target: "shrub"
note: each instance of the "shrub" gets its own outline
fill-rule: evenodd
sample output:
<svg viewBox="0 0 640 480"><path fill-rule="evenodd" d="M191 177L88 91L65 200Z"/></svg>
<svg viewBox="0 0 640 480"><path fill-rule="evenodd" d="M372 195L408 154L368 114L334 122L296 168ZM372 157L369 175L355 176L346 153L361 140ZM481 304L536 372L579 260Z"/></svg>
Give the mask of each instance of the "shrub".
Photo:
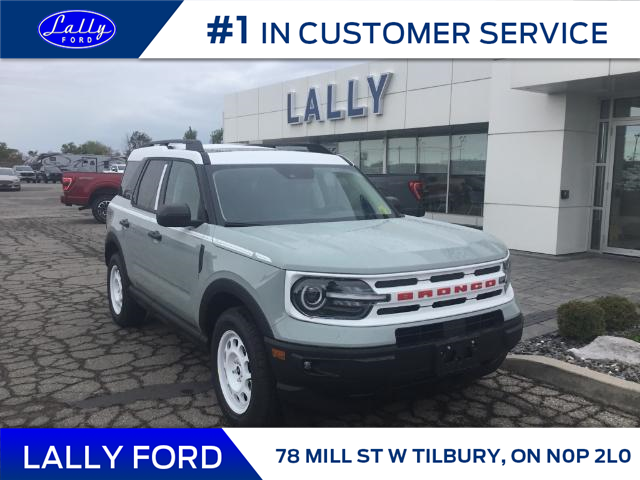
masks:
<svg viewBox="0 0 640 480"><path fill-rule="evenodd" d="M631 301L626 298L615 295L598 298L595 302L604 311L606 327L608 331L624 330L632 327L636 325L639 319L636 305Z"/></svg>
<svg viewBox="0 0 640 480"><path fill-rule="evenodd" d="M558 325L560 336L567 337L583 340L590 340L605 333L605 314L603 309L593 302L579 301L576 300L565 303L558 308Z"/></svg>

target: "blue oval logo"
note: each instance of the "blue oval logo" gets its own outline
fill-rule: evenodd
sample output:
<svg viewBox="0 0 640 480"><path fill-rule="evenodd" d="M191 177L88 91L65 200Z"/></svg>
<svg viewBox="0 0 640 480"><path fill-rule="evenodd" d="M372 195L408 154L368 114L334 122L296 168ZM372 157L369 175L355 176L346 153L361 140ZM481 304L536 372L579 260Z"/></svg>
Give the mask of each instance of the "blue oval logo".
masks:
<svg viewBox="0 0 640 480"><path fill-rule="evenodd" d="M69 10L56 13L47 17L40 23L38 30L41 37L50 44L63 48L76 49L92 48L103 44L112 39L116 32L115 23L107 17L99 13L81 10Z"/></svg>

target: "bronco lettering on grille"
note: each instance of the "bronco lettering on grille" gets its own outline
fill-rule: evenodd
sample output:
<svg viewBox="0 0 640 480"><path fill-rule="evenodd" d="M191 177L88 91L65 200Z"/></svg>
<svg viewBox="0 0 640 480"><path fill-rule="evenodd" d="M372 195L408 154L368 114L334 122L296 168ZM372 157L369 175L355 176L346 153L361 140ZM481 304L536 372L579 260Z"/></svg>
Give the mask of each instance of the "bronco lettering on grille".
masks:
<svg viewBox="0 0 640 480"><path fill-rule="evenodd" d="M443 287L435 289L426 289L415 292L401 292L397 294L397 301L406 301L413 300L415 295L417 299L430 298L435 298L447 296L454 294L465 293L469 291L475 291L487 288L497 287L497 279L490 279L490 280L475 282L464 284L456 285L452 287Z"/></svg>

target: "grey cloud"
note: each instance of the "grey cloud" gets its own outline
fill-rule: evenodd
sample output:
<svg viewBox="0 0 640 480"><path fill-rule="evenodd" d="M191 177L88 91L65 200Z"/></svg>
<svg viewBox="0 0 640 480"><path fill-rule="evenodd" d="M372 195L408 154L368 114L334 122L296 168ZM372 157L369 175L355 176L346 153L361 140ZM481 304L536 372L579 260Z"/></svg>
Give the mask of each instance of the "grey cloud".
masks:
<svg viewBox="0 0 640 480"><path fill-rule="evenodd" d="M222 126L223 95L227 93L330 70L355 62L333 61L174 61L102 60L78 61L19 60L13 61L1 60L0 68L0 140L23 151L34 149L41 151L56 150L63 143L71 141L79 143L89 140L98 140L120 150L123 146L126 133L137 129L145 131L155 138L180 137L189 125L198 131L201 140L207 140L210 131Z"/></svg>

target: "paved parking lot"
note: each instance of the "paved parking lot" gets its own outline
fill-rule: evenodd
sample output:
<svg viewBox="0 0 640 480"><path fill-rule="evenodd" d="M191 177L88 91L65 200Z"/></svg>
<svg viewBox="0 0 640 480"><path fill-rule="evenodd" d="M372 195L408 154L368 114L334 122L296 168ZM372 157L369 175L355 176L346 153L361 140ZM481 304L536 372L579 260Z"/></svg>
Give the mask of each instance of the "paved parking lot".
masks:
<svg viewBox="0 0 640 480"><path fill-rule="evenodd" d="M105 267L102 260L104 226L95 223L90 213L62 206L58 200L60 185L24 185L22 192L0 192L0 426L24 426L203 427L224 425L211 385L207 355L160 323L152 321L137 329L120 330L110 321L105 292ZM330 414L291 408L286 409L285 423L294 426L633 426L640 426L639 419L515 375L500 371L465 388L445 393L424 394L391 402L361 402L346 413ZM536 300L535 291L536 278L548 276L556 268L569 268L566 262L544 259L538 264L536 257L514 255L515 287L525 287L524 309L532 313L547 311L554 308L550 301ZM625 281L636 278L635 289L639 285L640 265L621 261ZM575 280L574 289L581 290L582 281ZM605 258L598 268L610 266Z"/></svg>

